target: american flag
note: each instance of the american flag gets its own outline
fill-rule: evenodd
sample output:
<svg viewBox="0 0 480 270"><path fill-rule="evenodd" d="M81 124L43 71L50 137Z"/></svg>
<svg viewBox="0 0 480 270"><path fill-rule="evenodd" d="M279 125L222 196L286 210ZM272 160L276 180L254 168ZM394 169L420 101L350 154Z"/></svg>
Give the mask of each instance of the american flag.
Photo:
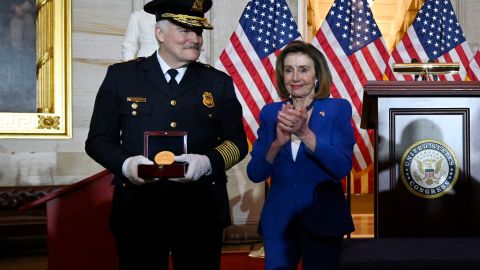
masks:
<svg viewBox="0 0 480 270"><path fill-rule="evenodd" d="M224 71L232 77L237 96L243 108L243 119L248 139L252 144L255 140L258 127L258 118L261 108L268 103L279 100L275 87L275 63L277 56L282 48L292 41L300 37L296 23L285 0L250 0L247 5L231 38L215 65L217 69Z"/></svg>
<svg viewBox="0 0 480 270"><path fill-rule="evenodd" d="M353 192L358 193L373 193L373 134L360 128L360 122L362 107L363 87L367 80L382 80L390 56L383 38L374 18L367 0L335 0L330 10L312 42L312 44L321 50L325 55L330 66L333 80L332 97L343 98L349 100L353 108L353 125L357 143L354 150L354 171L356 175L353 185Z"/></svg>
<svg viewBox="0 0 480 270"><path fill-rule="evenodd" d="M480 50L478 50L474 57L471 60L469 65L468 76L469 77L471 81L480 81Z"/></svg>
<svg viewBox="0 0 480 270"><path fill-rule="evenodd" d="M426 0L413 22L407 31L392 53L392 58L390 65L394 63L411 63L413 58L424 63L431 61L442 63L447 63L458 62L460 65L460 70L458 74L450 75L443 75L439 76L439 80L453 80L458 81L465 80L470 60L472 59L473 55L469 46L465 38L452 6L449 0ZM391 73L390 66L387 75L390 80L413 80L412 75L405 76Z"/></svg>

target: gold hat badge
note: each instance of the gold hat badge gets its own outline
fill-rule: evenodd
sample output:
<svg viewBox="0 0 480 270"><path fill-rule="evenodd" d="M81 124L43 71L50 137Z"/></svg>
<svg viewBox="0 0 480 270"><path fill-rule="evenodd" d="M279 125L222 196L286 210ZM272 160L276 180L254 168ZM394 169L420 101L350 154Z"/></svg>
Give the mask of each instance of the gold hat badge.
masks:
<svg viewBox="0 0 480 270"><path fill-rule="evenodd" d="M203 0L195 0L192 7L192 11L195 12L203 12Z"/></svg>
<svg viewBox="0 0 480 270"><path fill-rule="evenodd" d="M214 106L214 99L212 93L208 92L204 92L203 95L203 104L209 108L215 107Z"/></svg>

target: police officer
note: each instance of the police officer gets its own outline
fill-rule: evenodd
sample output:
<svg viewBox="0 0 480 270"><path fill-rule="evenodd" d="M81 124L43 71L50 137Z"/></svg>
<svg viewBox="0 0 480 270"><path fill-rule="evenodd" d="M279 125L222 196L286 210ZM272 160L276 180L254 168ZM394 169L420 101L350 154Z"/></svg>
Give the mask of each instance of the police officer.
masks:
<svg viewBox="0 0 480 270"><path fill-rule="evenodd" d="M227 178L225 172L244 158L248 148L242 121L242 109L235 95L232 79L225 74L207 65L197 62L203 41L202 30L213 28L203 14L211 8L212 0L154 0L144 6L145 11L155 15L157 21L155 32L159 45L159 50L149 57L110 66L97 95L86 145L86 152L96 161L114 174L114 191L110 226L116 242L120 269L168 269L168 258L171 253L174 269L219 269L223 228L230 224L229 203L226 187ZM175 157L175 161L188 163L188 169L184 178L154 179L143 179L138 176L138 164L152 164L152 160L142 155L144 151L144 131L187 131L187 153Z"/></svg>

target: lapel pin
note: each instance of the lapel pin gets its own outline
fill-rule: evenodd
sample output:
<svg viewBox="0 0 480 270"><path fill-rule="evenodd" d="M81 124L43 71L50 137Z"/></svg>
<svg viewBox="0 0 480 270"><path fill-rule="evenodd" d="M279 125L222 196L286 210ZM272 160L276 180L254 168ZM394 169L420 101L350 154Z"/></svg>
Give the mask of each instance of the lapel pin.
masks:
<svg viewBox="0 0 480 270"><path fill-rule="evenodd" d="M322 116L325 116L325 111L321 111L318 113Z"/></svg>

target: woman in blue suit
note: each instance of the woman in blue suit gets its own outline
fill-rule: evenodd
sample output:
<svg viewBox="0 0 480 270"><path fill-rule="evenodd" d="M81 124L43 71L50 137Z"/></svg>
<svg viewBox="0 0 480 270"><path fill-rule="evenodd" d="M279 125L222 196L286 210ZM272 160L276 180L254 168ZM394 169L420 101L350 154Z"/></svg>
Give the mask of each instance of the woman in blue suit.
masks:
<svg viewBox="0 0 480 270"><path fill-rule="evenodd" d="M277 60L276 69L276 82L279 96L286 100L266 105L261 111L258 138L254 144L247 170L249 178L256 183L271 177L271 183L262 212L259 231L263 238L267 270L297 269L298 262L302 260L303 269L336 269L341 252L342 240L344 235L354 230L352 218L347 206L340 180L350 172L352 165L352 155L355 142L351 120L351 105L344 99L330 98L331 76L324 55L311 45L300 41L295 41L284 48Z"/></svg>

